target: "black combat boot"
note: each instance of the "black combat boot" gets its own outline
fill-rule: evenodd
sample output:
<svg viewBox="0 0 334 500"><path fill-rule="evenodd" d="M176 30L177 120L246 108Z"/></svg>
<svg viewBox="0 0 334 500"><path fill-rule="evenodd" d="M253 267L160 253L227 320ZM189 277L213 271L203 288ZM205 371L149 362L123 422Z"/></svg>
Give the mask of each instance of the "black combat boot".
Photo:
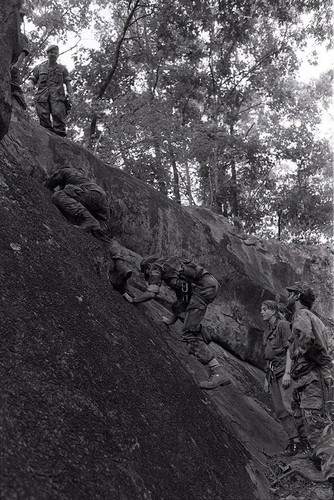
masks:
<svg viewBox="0 0 334 500"><path fill-rule="evenodd" d="M219 386L227 385L231 383L231 381L224 373L224 371L220 365L216 365L218 366L212 367L210 369L210 375L208 381L203 381L199 383L199 386L203 389L204 389L208 390L213 389Z"/></svg>
<svg viewBox="0 0 334 500"><path fill-rule="evenodd" d="M126 281L132 276L132 270L129 269L125 264L123 259L122 259L116 258L118 259L114 259L115 267L115 271L117 272L118 276L121 280Z"/></svg>
<svg viewBox="0 0 334 500"><path fill-rule="evenodd" d="M294 456L294 458L299 459L307 459L312 457L312 450L307 440L302 440L298 451Z"/></svg>
<svg viewBox="0 0 334 500"><path fill-rule="evenodd" d="M300 445L299 441L293 440L295 439L291 439L290 438L289 443L285 450L279 453L280 456L283 457L289 457L294 456L298 453L300 449Z"/></svg>
<svg viewBox="0 0 334 500"><path fill-rule="evenodd" d="M129 269L125 264L123 259L116 258L118 259L113 259L114 261L115 266L116 278L112 283L114 288L121 293L124 294L126 291L127 280L132 276L132 270Z"/></svg>

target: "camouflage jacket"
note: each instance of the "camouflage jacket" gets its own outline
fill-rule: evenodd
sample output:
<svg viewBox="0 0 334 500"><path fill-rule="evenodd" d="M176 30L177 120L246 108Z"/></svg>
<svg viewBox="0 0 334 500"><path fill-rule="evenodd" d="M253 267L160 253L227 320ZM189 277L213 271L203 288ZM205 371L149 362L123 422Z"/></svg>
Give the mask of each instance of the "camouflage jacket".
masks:
<svg viewBox="0 0 334 500"><path fill-rule="evenodd" d="M289 339L291 336L291 331L289 322L284 320L278 320L274 326L269 326L264 335L263 346L264 344L264 358L269 361L271 361L272 366L275 376L280 376L284 373L286 364L286 353L289 347Z"/></svg>
<svg viewBox="0 0 334 500"><path fill-rule="evenodd" d="M66 167L58 170L46 181L46 185L50 190L54 190L58 185L62 190L67 184L77 185L81 187L84 187L90 190L96 191L106 196L105 192L102 188L85 176L79 171L74 168Z"/></svg>
<svg viewBox="0 0 334 500"><path fill-rule="evenodd" d="M150 267L150 271L149 284L147 290L156 293L158 293L160 287L163 282L179 295L186 283L199 284L202 276L210 274L207 270L189 260L174 256L165 258L161 258L155 261Z"/></svg>
<svg viewBox="0 0 334 500"><path fill-rule="evenodd" d="M329 356L328 349L329 340L327 335L325 326L321 320L313 313L305 307L303 307L295 313L292 319L292 334L290 348L290 352L293 362L293 366L291 374L293 378L299 378L308 373L319 368L325 369L331 366L331 357Z"/></svg>
<svg viewBox="0 0 334 500"><path fill-rule="evenodd" d="M28 78L37 86L36 101L39 102L46 102L50 98L54 100L65 100L64 84L71 81L67 68L60 64L50 65L47 60L34 68L32 76Z"/></svg>

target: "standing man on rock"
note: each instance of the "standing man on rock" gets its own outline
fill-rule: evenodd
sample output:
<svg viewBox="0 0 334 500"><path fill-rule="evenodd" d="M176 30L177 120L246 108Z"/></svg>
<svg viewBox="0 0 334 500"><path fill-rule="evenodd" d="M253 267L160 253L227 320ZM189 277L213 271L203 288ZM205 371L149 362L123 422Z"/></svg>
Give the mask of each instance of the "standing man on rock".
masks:
<svg viewBox="0 0 334 500"><path fill-rule="evenodd" d="M37 84L37 90L35 98L36 111L40 121L40 125L62 137L66 137L66 123L67 107L66 102L70 102L73 93L69 73L66 67L58 63L59 49L57 45L50 45L47 50L47 54L48 60L35 67L32 76L29 77L29 85L32 89ZM66 87L67 95L65 95L64 86Z"/></svg>
<svg viewBox="0 0 334 500"><path fill-rule="evenodd" d="M46 182L46 187L52 191L58 188L54 193L52 197L53 202L65 216L69 221L74 223L77 228L90 233L99 240L107 244L110 257L114 261L114 266L117 276L117 282L115 287L122 295L126 290L126 283L132 274L131 270L127 268L114 240L108 236L109 229L110 211L106 194L103 189L75 168L65 167L56 171Z"/></svg>
<svg viewBox="0 0 334 500"><path fill-rule="evenodd" d="M146 292L134 299L126 294L125 298L130 302L135 304L145 302L155 298L158 294L162 281L175 292L177 299L172 305L173 315L170 320L162 319L167 324L173 324L178 318L184 321L182 338L188 346L188 353L194 355L203 365L208 365L210 372L209 380L200 382L199 386L204 389L213 389L221 385L226 385L231 382L224 373L223 369L203 339L201 322L204 317L208 306L215 298L218 292L219 285L216 279L205 269L192 261L175 256L160 258L149 256L141 261L141 270L148 284Z"/></svg>
<svg viewBox="0 0 334 500"><path fill-rule="evenodd" d="M294 312L292 320L292 342L290 350L293 363L291 374L294 381L293 412L298 428L304 427L308 438L309 444L296 454L294 458L311 458L320 466L325 477L334 485L334 442L333 415L330 410L333 382L331 370L332 366L332 361L328 351L328 340L323 322L310 310L315 300L315 295L313 291L306 283L297 282L287 288L288 294L288 305Z"/></svg>

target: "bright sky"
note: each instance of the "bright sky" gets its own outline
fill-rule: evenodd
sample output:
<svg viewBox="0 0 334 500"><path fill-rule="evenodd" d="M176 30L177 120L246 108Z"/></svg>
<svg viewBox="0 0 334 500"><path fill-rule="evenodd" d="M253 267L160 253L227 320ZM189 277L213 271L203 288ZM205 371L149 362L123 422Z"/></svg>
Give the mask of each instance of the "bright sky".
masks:
<svg viewBox="0 0 334 500"><path fill-rule="evenodd" d="M313 79L317 79L323 73L334 68L334 49L328 51L324 48L320 47L313 42L309 42L306 50L300 55L303 59L299 73L301 81L307 82ZM69 71L74 69L73 53L80 47L98 48L99 44L95 38L93 29L86 29L82 31L80 38L74 36L69 38L66 44L55 40L51 43L58 43L60 50L60 61L68 67ZM319 128L320 135L329 139L334 140L334 103L333 101L329 109L323 111L323 122ZM318 54L318 63L315 65L309 62L314 51ZM33 26L29 23L25 21L25 28L28 35Z"/></svg>

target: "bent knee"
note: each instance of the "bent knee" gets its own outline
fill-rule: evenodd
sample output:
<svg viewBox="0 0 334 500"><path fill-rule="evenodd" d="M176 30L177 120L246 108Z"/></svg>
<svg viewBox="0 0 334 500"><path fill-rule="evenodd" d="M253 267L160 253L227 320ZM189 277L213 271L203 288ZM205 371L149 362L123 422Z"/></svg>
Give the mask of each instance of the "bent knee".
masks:
<svg viewBox="0 0 334 500"><path fill-rule="evenodd" d="M51 200L53 203L57 205L61 199L62 200L64 198L64 194L63 191L59 190L61 191L57 191L52 195Z"/></svg>

